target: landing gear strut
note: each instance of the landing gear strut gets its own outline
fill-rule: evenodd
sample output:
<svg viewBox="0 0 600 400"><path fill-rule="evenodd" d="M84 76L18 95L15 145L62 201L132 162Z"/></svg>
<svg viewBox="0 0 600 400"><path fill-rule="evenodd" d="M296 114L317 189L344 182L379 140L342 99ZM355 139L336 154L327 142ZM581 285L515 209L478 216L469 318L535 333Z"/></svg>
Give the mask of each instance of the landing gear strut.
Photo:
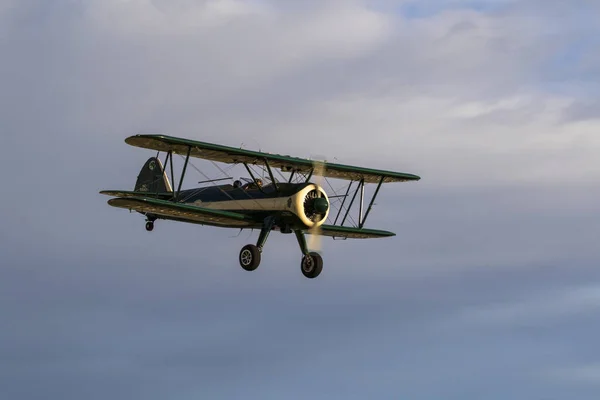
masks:
<svg viewBox="0 0 600 400"><path fill-rule="evenodd" d="M299 244L303 255L301 263L301 271L303 275L307 278L311 279L315 278L321 274L323 267L323 260L320 254L313 252L309 252L307 246L305 237L302 231L296 230L298 231L294 231Z"/></svg>
<svg viewBox="0 0 600 400"><path fill-rule="evenodd" d="M253 271L257 269L260 264L262 250L265 243L274 224L274 218L269 216L264 222L256 245L252 244L248 244L242 248L239 254L239 262L241 267L247 271ZM323 267L323 260L320 254L313 252L309 252L304 233L300 230L294 230L298 242L303 256L301 262L301 272L306 278L313 279L321 274Z"/></svg>
<svg viewBox="0 0 600 400"><path fill-rule="evenodd" d="M247 245L242 248L239 255L239 263L242 268L247 271L253 271L257 269L260 263L262 249L274 224L275 218L270 217L265 219L256 245L250 244Z"/></svg>

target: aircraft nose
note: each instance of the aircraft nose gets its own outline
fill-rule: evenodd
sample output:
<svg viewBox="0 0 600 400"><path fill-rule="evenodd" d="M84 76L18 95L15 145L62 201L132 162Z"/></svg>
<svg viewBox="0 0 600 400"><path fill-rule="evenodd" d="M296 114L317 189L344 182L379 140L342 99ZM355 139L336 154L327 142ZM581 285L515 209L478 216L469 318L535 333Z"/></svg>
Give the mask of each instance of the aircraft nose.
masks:
<svg viewBox="0 0 600 400"><path fill-rule="evenodd" d="M316 212L320 214L324 214L328 209L329 205L327 199L325 198L316 198L314 202L314 208Z"/></svg>

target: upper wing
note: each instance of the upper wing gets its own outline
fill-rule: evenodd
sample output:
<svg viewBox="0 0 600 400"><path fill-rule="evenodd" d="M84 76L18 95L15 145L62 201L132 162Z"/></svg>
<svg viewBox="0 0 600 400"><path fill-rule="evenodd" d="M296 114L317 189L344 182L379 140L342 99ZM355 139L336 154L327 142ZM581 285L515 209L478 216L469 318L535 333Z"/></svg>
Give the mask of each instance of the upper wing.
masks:
<svg viewBox="0 0 600 400"><path fill-rule="evenodd" d="M387 231L370 229L350 227L329 225L321 225L321 235L326 236L345 238L357 238L361 239L372 238L379 238L395 236L395 233ZM310 233L308 230L306 233Z"/></svg>
<svg viewBox="0 0 600 400"><path fill-rule="evenodd" d="M215 210L162 200L147 198L115 198L108 201L108 204L112 206L156 215L169 218L191 222L224 227L234 227L239 228L252 226L256 224L254 220L245 215L233 212L219 210Z"/></svg>
<svg viewBox="0 0 600 400"><path fill-rule="evenodd" d="M247 150L231 147L162 135L145 135L141 134L128 137L125 142L133 146L166 152L171 151L176 154L185 155L191 147L190 156L225 163L238 163L259 164L264 165L267 161L271 167L279 168L283 171L289 172L293 171L308 173L313 167L313 161L307 159ZM382 178L384 183L391 182L414 181L421 179L418 175L330 163L326 163L324 176L333 178L351 180L359 180L364 179L364 183L378 183Z"/></svg>

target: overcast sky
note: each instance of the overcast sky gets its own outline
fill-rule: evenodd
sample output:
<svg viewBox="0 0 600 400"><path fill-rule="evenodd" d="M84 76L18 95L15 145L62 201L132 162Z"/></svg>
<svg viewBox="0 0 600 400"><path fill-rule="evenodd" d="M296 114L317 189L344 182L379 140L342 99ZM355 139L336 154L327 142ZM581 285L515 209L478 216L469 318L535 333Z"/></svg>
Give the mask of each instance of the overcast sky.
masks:
<svg viewBox="0 0 600 400"><path fill-rule="evenodd" d="M600 388L600 266L600 94L600 2L589 0L438 0L426 2L385 0L278 1L262 0L1 0L0 7L0 157L4 181L0 214L0 394L5 399L196 399L200 398L321 399L597 399ZM131 134L154 132L302 157L317 154L345 163L418 174L421 182L385 185L366 225L398 233L390 240L324 241L324 271L317 280L304 279L299 270L300 252L293 236L271 234L260 267L253 273L243 271L236 260L241 246L255 242L258 234L160 221L151 234L144 230L144 217L108 206L99 189L132 189L140 168L152 152L128 146L122 140ZM203 172L218 172L209 162L193 161ZM204 177L191 173L187 188Z"/></svg>

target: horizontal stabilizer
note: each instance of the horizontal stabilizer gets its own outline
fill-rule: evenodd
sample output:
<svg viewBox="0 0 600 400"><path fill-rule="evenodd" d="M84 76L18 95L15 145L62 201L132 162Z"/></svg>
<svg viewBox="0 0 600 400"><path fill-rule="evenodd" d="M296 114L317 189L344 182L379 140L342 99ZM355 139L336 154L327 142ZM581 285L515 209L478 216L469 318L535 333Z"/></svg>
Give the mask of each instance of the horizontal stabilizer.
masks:
<svg viewBox="0 0 600 400"><path fill-rule="evenodd" d="M131 197L148 198L169 199L173 197L173 193L171 192L156 193L137 191L130 191L108 190L104 190L99 192L101 194L116 197L130 198Z"/></svg>
<svg viewBox="0 0 600 400"><path fill-rule="evenodd" d="M256 224L252 219L245 215L233 212L211 209L156 199L144 198L116 198L108 200L108 204L112 206L136 211L146 214L150 214L167 219L225 227L234 227L238 228L252 226Z"/></svg>
<svg viewBox="0 0 600 400"><path fill-rule="evenodd" d="M395 236L395 233L387 231L381 230L370 229L350 227L330 225L321 225L321 235L342 238L353 238L357 239L378 238L388 237ZM307 231L306 233L311 233Z"/></svg>

